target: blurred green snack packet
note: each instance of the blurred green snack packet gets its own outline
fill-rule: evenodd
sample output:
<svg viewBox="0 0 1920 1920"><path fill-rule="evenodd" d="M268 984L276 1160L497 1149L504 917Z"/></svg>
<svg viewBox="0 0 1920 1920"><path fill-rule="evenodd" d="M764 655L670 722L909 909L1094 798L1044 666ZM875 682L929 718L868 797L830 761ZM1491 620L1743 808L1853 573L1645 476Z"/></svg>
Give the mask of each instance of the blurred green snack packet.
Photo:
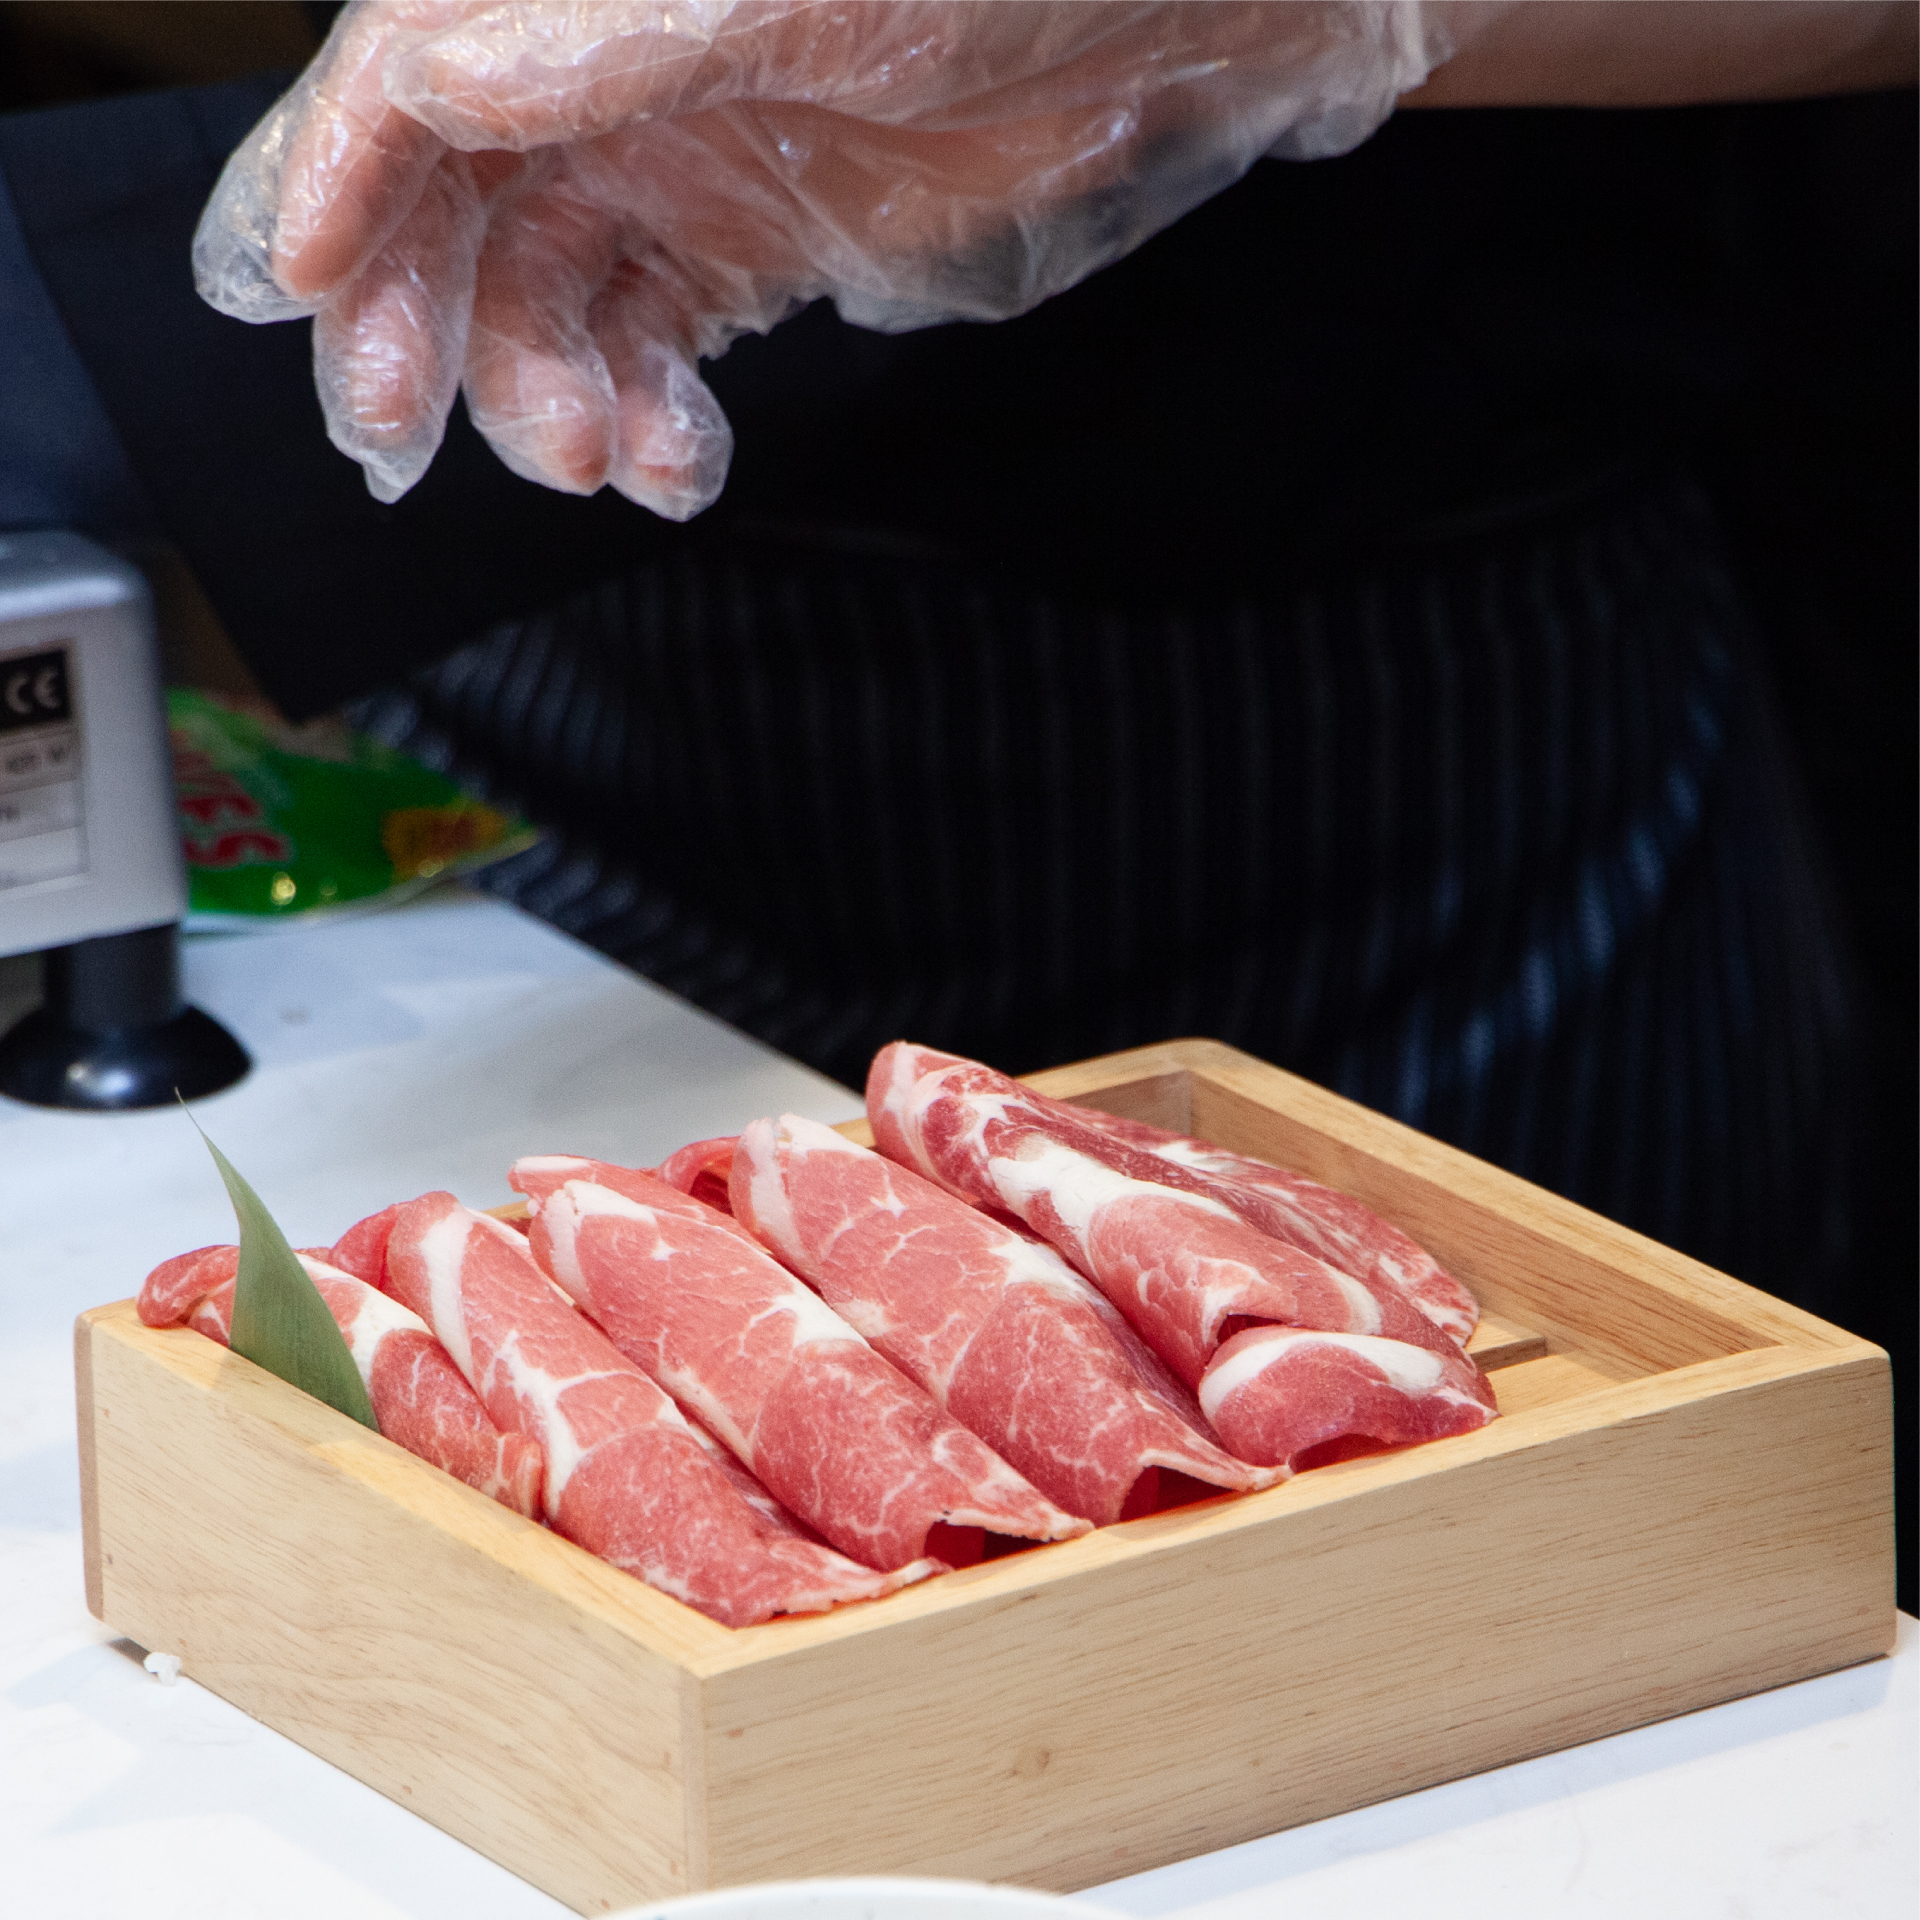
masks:
<svg viewBox="0 0 1920 1920"><path fill-rule="evenodd" d="M297 916L384 905L417 893L445 875L466 872L522 850L537 837L524 821L466 796L452 781L333 719L293 726L201 691L174 687L167 695L178 817L190 885L189 929L245 929Z"/></svg>

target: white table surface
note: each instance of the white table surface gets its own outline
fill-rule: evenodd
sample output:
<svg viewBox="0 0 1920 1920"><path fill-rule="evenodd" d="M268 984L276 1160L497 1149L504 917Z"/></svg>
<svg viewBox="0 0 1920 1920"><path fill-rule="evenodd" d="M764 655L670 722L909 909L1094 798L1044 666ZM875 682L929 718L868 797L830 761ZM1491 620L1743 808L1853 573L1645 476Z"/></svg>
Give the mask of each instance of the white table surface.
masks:
<svg viewBox="0 0 1920 1920"><path fill-rule="evenodd" d="M94 1118L0 1104L0 1735L0 1917L193 1920L563 1915L557 1903L184 1679L165 1687L83 1605L70 1327L78 1310L129 1293L159 1258L233 1234L222 1190L189 1124L177 1111ZM678 1144L784 1109L835 1122L859 1110L854 1096L495 902L449 892L395 912L301 931L189 943L188 991L243 1038L258 1064L245 1084L200 1106L201 1120L270 1204L295 1245L330 1241L350 1220L400 1195L443 1186L482 1206L505 1198L504 1167L520 1151L575 1152L649 1164ZM1904 1619L1896 1657L1287 1832L1093 1890L1091 1898L1128 1914L1317 1920L1415 1912L1424 1920L1633 1915L1633 1920L1799 1920L1818 1914L1909 1920L1920 1910L1920 1695L1915 1623ZM20 970L0 968L0 1023L19 984Z"/></svg>

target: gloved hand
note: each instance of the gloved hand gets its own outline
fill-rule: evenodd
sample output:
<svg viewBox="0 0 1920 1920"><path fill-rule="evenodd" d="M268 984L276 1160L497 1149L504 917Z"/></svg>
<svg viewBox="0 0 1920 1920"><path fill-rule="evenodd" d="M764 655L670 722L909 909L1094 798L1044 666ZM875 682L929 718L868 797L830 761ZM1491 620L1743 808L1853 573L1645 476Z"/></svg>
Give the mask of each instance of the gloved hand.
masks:
<svg viewBox="0 0 1920 1920"><path fill-rule="evenodd" d="M1016 315L1119 257L1272 152L1308 159L1357 145L1452 47L1447 12L1412 0L1334 0L1329 4L1125 4L1115 0L543 0L357 0L309 71L231 159L195 236L195 273L204 298L249 321L315 313L316 376L334 443L362 463L377 497L395 499L427 469L460 385L476 424L515 472L574 493L614 487L669 518L687 519L719 494L732 434L695 363L824 295L852 322L886 330Z"/></svg>

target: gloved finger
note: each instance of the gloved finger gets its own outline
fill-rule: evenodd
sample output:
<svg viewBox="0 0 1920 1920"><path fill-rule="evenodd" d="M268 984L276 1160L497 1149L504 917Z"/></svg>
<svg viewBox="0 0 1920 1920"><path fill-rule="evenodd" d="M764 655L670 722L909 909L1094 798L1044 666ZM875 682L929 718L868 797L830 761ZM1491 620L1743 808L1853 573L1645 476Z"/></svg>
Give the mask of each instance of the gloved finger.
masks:
<svg viewBox="0 0 1920 1920"><path fill-rule="evenodd" d="M360 270L393 234L421 195L444 150L442 142L418 122L389 104L382 89L382 70L396 34L445 26L472 10L472 0L361 0L341 16L303 86L308 89L304 110L287 130L279 172L270 264L275 283L296 299L322 298Z"/></svg>
<svg viewBox="0 0 1920 1920"><path fill-rule="evenodd" d="M619 258L617 225L611 217L547 178L514 191L494 210L480 255L463 387L472 419L506 465L521 476L563 491L590 495L607 480L619 443L614 384L588 321L588 309Z"/></svg>
<svg viewBox="0 0 1920 1920"><path fill-rule="evenodd" d="M667 519L682 523L713 503L724 485L733 447L732 428L718 402L699 375L692 352L683 344L696 330L684 310L684 296L665 283L657 256L651 272L647 263L623 258L589 309L589 321L615 389L618 446L608 479L619 493Z"/></svg>
<svg viewBox="0 0 1920 1920"><path fill-rule="evenodd" d="M378 79L391 34L402 17L416 24L445 23L460 12L462 0L361 0L341 13L322 51L230 157L198 224L192 250L197 290L215 308L249 322L267 322L313 314L322 300L363 266L394 231L424 186L444 144L386 103Z"/></svg>
<svg viewBox="0 0 1920 1920"><path fill-rule="evenodd" d="M486 208L474 158L452 153L444 158L412 212L367 267L321 308L312 330L316 384L332 443L363 467L369 492L386 503L399 499L424 474L439 446L465 363L479 251L486 225Z"/></svg>
<svg viewBox="0 0 1920 1920"><path fill-rule="evenodd" d="M227 161L197 224L191 251L196 290L214 308L233 317L257 324L302 317L316 311L318 299L292 296L276 282L271 265L273 237L278 218L279 184L288 143L307 110L309 84L304 80L278 102Z"/></svg>
<svg viewBox="0 0 1920 1920"><path fill-rule="evenodd" d="M896 124L976 94L1046 74L1115 34L1135 29L1170 10L1144 0L993 0L875 0L852 6L808 0L595 0L595 4L494 4L442 28L420 27L396 35L386 69L387 96L456 148L525 148L601 135L643 121L702 111L735 100L808 102Z"/></svg>

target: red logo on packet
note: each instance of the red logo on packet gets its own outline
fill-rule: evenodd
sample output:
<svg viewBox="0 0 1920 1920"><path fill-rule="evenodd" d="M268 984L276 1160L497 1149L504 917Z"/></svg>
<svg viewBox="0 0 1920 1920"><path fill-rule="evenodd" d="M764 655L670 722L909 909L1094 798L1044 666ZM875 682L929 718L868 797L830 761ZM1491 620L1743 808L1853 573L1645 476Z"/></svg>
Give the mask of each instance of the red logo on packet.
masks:
<svg viewBox="0 0 1920 1920"><path fill-rule="evenodd" d="M219 871L246 865L285 863L294 853L293 843L285 836L262 827L237 825L262 818L262 806L238 779L219 769L209 754L189 744L181 729L171 733L178 810L183 822L221 831L182 834L183 854L189 866Z"/></svg>
<svg viewBox="0 0 1920 1920"><path fill-rule="evenodd" d="M223 832L209 839L183 837L184 856L190 865L206 869L228 869L244 865L283 864L291 858L294 850L291 841L284 836L262 829L239 829Z"/></svg>

